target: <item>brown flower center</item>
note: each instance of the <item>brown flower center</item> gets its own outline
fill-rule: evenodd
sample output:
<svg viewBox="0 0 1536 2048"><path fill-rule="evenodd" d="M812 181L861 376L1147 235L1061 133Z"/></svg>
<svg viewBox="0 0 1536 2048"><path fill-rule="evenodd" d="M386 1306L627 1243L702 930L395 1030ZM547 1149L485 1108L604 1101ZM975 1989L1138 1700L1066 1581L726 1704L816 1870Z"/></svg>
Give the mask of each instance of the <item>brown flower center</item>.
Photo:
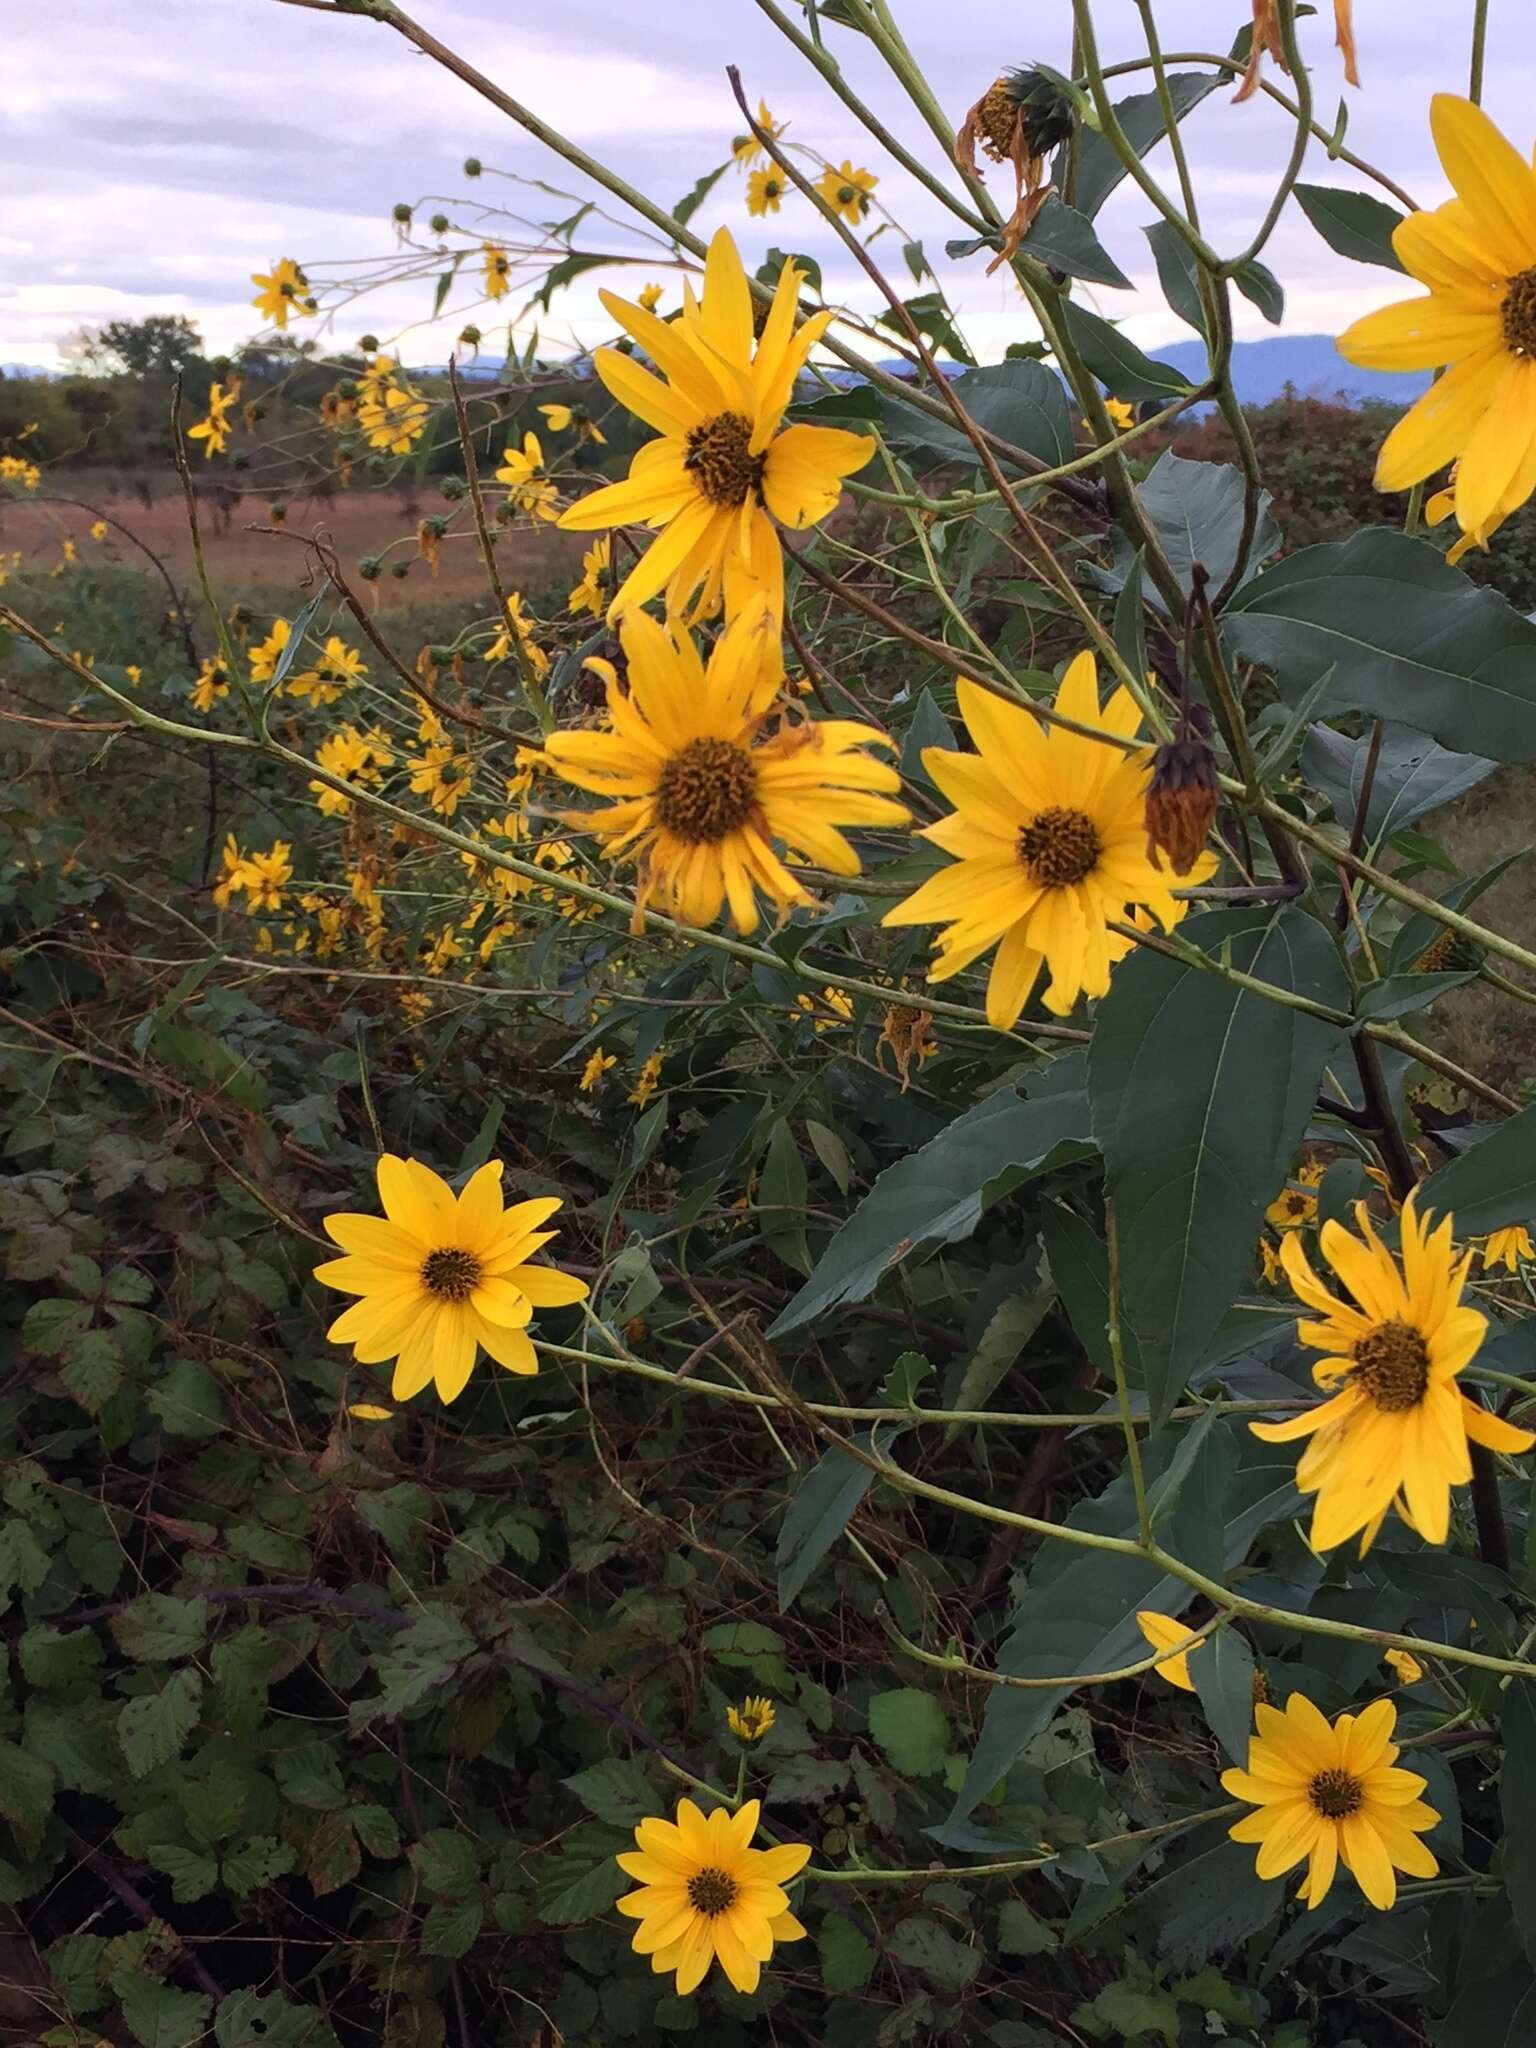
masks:
<svg viewBox="0 0 1536 2048"><path fill-rule="evenodd" d="M1536 268L1530 268L1511 279L1501 307L1501 322L1504 341L1509 350L1518 356L1536 355Z"/></svg>
<svg viewBox="0 0 1536 2048"><path fill-rule="evenodd" d="M1341 1769L1330 1769L1316 1774L1309 1783L1308 1796L1315 1809L1330 1820L1341 1820L1355 1813L1363 1803L1364 1794L1360 1780L1351 1773Z"/></svg>
<svg viewBox="0 0 1536 2048"><path fill-rule="evenodd" d="M760 494L765 456L750 452L751 422L742 414L727 411L692 428L687 435L684 467L691 473L702 495L716 505L738 507L753 493Z"/></svg>
<svg viewBox="0 0 1536 2048"><path fill-rule="evenodd" d="M698 738L670 758L661 772L655 799L657 817L662 826L677 837L690 843L719 842L746 822L757 800L757 773L749 752L730 741Z"/></svg>
<svg viewBox="0 0 1536 2048"><path fill-rule="evenodd" d="M1429 1382L1429 1354L1421 1333L1399 1318L1377 1325L1354 1349L1355 1367L1352 1375L1379 1409L1398 1414L1412 1409L1422 1401Z"/></svg>
<svg viewBox="0 0 1536 2048"><path fill-rule="evenodd" d="M421 1266L420 1277L427 1290L441 1300L461 1303L469 1298L482 1277L482 1263L476 1255L463 1249L449 1247L436 1249L428 1253Z"/></svg>
<svg viewBox="0 0 1536 2048"><path fill-rule="evenodd" d="M734 1902L738 1893L737 1883L730 1875L716 1867L704 1867L687 1881L687 1896L697 1912L712 1918L724 1913Z"/></svg>
<svg viewBox="0 0 1536 2048"><path fill-rule="evenodd" d="M1092 820L1080 811L1058 807L1042 812L1019 830L1017 841L1018 857L1033 879L1045 888L1062 888L1082 881L1098 863L1102 849L1097 829Z"/></svg>
<svg viewBox="0 0 1536 2048"><path fill-rule="evenodd" d="M976 123L984 149L993 160L1001 163L1007 159L1011 151L1015 129L1019 116L1019 108L1003 78L999 78L984 96L977 108Z"/></svg>

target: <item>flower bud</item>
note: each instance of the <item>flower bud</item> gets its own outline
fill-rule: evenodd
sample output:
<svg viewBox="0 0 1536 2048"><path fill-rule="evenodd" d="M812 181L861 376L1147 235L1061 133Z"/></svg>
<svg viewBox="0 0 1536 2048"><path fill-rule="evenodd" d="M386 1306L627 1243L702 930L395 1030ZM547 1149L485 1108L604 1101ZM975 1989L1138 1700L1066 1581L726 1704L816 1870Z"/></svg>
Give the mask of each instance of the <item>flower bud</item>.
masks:
<svg viewBox="0 0 1536 2048"><path fill-rule="evenodd" d="M1148 859L1162 852L1176 875L1187 875L1202 852L1220 805L1214 756L1204 737L1191 726L1156 750L1153 776L1146 795L1145 814Z"/></svg>
<svg viewBox="0 0 1536 2048"><path fill-rule="evenodd" d="M450 224L447 216L440 212L432 216L429 224L432 232L438 235L443 235L447 233Z"/></svg>
<svg viewBox="0 0 1536 2048"><path fill-rule="evenodd" d="M466 177L475 178L480 176L483 168L480 160L476 157L470 156L463 162L463 173Z"/></svg>
<svg viewBox="0 0 1536 2048"><path fill-rule="evenodd" d="M392 218L397 224L409 225L413 217L413 210L408 204L401 202L395 204L392 210Z"/></svg>

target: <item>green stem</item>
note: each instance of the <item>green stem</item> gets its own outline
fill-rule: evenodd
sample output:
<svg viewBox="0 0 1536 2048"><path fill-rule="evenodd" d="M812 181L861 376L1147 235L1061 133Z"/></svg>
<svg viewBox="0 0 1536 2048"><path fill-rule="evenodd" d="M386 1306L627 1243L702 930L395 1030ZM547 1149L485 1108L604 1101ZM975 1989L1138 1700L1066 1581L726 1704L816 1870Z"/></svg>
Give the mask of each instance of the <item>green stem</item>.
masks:
<svg viewBox="0 0 1536 2048"><path fill-rule="evenodd" d="M1223 275L1232 276L1259 257L1272 234L1299 177L1310 138L1312 115L1312 95L1310 75L1300 53L1295 28L1294 0L1277 0L1277 17L1288 68L1294 81L1297 101L1296 129L1286 169L1256 234L1246 249L1222 266Z"/></svg>
<svg viewBox="0 0 1536 2048"><path fill-rule="evenodd" d="M1475 0L1471 39L1468 96L1474 104L1481 104L1484 86L1485 59L1489 8L1489 0Z"/></svg>
<svg viewBox="0 0 1536 2048"><path fill-rule="evenodd" d="M806 1882L861 1884L866 1883L906 1883L929 1884L947 1881L1010 1876L1047 1867L1066 1851L1048 1850L1039 1856L973 1865L951 1866L934 1865L912 1869L861 1869L833 1870L812 1865L803 1872ZM1083 1845L1082 1853L1093 1853L1140 1844L1238 1813L1241 1809L1239 1802L1228 1803L1147 1828L1118 1834Z"/></svg>

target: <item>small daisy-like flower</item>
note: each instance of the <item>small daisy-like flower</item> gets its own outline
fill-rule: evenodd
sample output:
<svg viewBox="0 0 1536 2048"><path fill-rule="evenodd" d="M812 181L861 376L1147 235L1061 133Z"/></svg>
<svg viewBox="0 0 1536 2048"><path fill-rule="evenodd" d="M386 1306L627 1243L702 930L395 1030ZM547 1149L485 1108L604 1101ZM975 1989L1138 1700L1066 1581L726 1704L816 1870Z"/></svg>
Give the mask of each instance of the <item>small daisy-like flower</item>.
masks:
<svg viewBox="0 0 1536 2048"><path fill-rule="evenodd" d="M1317 1196L1306 1189L1286 1187L1266 1209L1265 1220L1278 1232L1283 1233L1301 1228L1313 1221L1317 1213Z"/></svg>
<svg viewBox="0 0 1536 2048"><path fill-rule="evenodd" d="M334 634L327 638L322 656L315 664L287 682L287 694L309 702L318 707L338 701L345 689L366 676L367 670L360 654Z"/></svg>
<svg viewBox="0 0 1536 2048"><path fill-rule="evenodd" d="M752 171L748 180L747 209L750 215L757 217L778 213L788 185L784 176L775 166Z"/></svg>
<svg viewBox="0 0 1536 2048"><path fill-rule="evenodd" d="M1394 1648L1384 1652L1383 1661L1397 1676L1404 1685L1414 1685L1425 1677L1425 1667L1410 1652Z"/></svg>
<svg viewBox="0 0 1536 2048"><path fill-rule="evenodd" d="M1521 1264L1530 1262L1536 1255L1528 1229L1522 1225L1512 1225L1489 1233L1479 1246L1479 1258L1485 1272L1502 1265L1509 1273L1515 1273Z"/></svg>
<svg viewBox="0 0 1536 2048"><path fill-rule="evenodd" d="M870 195L879 181L877 176L863 169L856 169L848 159L839 167L828 166L817 183L816 190L832 210L851 225L860 225L870 211Z"/></svg>
<svg viewBox="0 0 1536 2048"><path fill-rule="evenodd" d="M458 753L450 743L443 741L428 746L424 756L414 767L409 778L409 787L413 793L426 796L430 808L445 818L451 818L470 786L474 770L471 758Z"/></svg>
<svg viewBox="0 0 1536 2048"><path fill-rule="evenodd" d="M285 618L276 618L265 638L251 649L249 658L252 681L258 683L271 681L287 646L291 631L289 623Z"/></svg>
<svg viewBox="0 0 1536 2048"><path fill-rule="evenodd" d="M658 1089L663 1063L663 1056L659 1052L651 1055L644 1063L632 1089L626 1099L631 1105L644 1109Z"/></svg>
<svg viewBox="0 0 1536 2048"><path fill-rule="evenodd" d="M1504 1453L1529 1450L1536 1439L1463 1394L1458 1380L1483 1343L1488 1319L1461 1301L1473 1253L1455 1253L1452 1218L1419 1217L1411 1194L1401 1210L1401 1261L1381 1243L1364 1202L1354 1205L1358 1237L1332 1219L1322 1226L1319 1248L1350 1297L1331 1294L1316 1276L1295 1230L1284 1235L1280 1253L1291 1288L1317 1319L1298 1322L1299 1342L1325 1354L1313 1367L1314 1380L1331 1398L1284 1422L1249 1425L1267 1443L1312 1438L1296 1469L1299 1490L1317 1495L1310 1541L1321 1552L1359 1533L1365 1551L1392 1507L1425 1541L1442 1545L1448 1537L1452 1488L1471 1480L1470 1442Z"/></svg>
<svg viewBox="0 0 1536 2048"><path fill-rule="evenodd" d="M518 450L509 443L504 451L502 466L495 472L496 480L508 486L508 504L542 520L553 522L560 517L555 484L543 473L542 447L537 435L528 429L525 433L522 449Z"/></svg>
<svg viewBox="0 0 1536 2048"><path fill-rule="evenodd" d="M728 1707L726 1717L729 1730L744 1744L755 1744L766 1736L775 1724L776 1714L771 1700L766 1696L747 1696L739 1707Z"/></svg>
<svg viewBox="0 0 1536 2048"><path fill-rule="evenodd" d="M607 686L608 732L563 731L551 735L544 750L552 766L575 786L616 799L604 809L569 814L568 822L604 839L611 853L640 864L636 917L652 900L690 924L711 925L727 903L737 931L756 928L760 894L782 910L811 900L775 846L791 846L839 876L859 874L861 862L839 827L906 825L896 770L864 750L890 744L875 728L844 720L806 721L786 711L774 716L779 671L777 622L766 595L759 592L718 639L706 667L686 631L668 632L642 612L626 612L619 630L628 669L627 687Z"/></svg>
<svg viewBox="0 0 1536 2048"><path fill-rule="evenodd" d="M632 1941L636 1953L648 1956L654 1973L675 1972L677 1996L694 1992L716 1960L737 1992L753 1994L776 1944L802 1938L806 1931L790 1910L783 1886L805 1866L812 1852L807 1844L788 1844L761 1851L750 1846L760 1818L760 1802L750 1799L733 1815L721 1806L706 1815L686 1797L679 1802L674 1823L650 1817L636 1827L637 1853L621 1854L616 1861L641 1887L617 1900L617 1911L640 1922Z"/></svg>
<svg viewBox="0 0 1536 2048"><path fill-rule="evenodd" d="M1255 1807L1228 1830L1234 1841L1258 1844L1256 1871L1260 1879L1275 1879L1305 1860L1308 1868L1299 1893L1311 1910L1322 1904L1342 1861L1372 1906L1387 1911L1396 1903L1398 1870L1417 1878L1434 1878L1439 1865L1418 1837L1437 1823L1440 1815L1419 1799L1427 1780L1395 1766L1400 1749L1391 1742L1397 1711L1390 1699L1377 1700L1358 1714L1343 1713L1331 1724L1303 1694L1292 1693L1283 1712L1266 1704L1255 1705L1257 1731L1250 1741L1247 1768L1224 1771L1222 1787Z"/></svg>
<svg viewBox="0 0 1536 2048"><path fill-rule="evenodd" d="M318 310L307 277L297 264L286 258L276 262L269 274L252 274L251 281L259 287L258 295L252 302L263 318L280 329L286 329L291 314L310 315Z"/></svg>
<svg viewBox="0 0 1536 2048"><path fill-rule="evenodd" d="M198 676L192 688L190 700L194 709L205 715L211 712L216 702L228 695L230 687L229 673L220 657L211 656L203 659Z"/></svg>
<svg viewBox="0 0 1536 2048"><path fill-rule="evenodd" d="M107 538L109 530L106 521L97 518L92 524L89 530L90 538L94 541L99 543Z"/></svg>
<svg viewBox="0 0 1536 2048"><path fill-rule="evenodd" d="M568 594L567 607L575 616L590 612L595 617L601 616L606 603L604 580L609 572L611 556L611 541L608 536L602 536L584 553L582 581Z"/></svg>
<svg viewBox="0 0 1536 2048"><path fill-rule="evenodd" d="M459 1194L423 1163L384 1153L376 1169L384 1218L348 1212L325 1217L324 1228L346 1255L315 1268L321 1284L361 1297L329 1327L330 1340L349 1343L361 1364L396 1360L391 1392L395 1401L410 1399L432 1381L445 1404L462 1394L481 1349L507 1370L526 1375L537 1371L537 1359L526 1331L534 1309L568 1305L587 1296L585 1282L530 1260L555 1234L540 1227L562 1206L559 1197L543 1198L503 1207L501 1162L489 1162L474 1173Z"/></svg>
<svg viewBox="0 0 1536 2048"><path fill-rule="evenodd" d="M580 1092L595 1093L602 1087L607 1072L618 1064L617 1056L606 1053L599 1044L588 1058L579 1083Z"/></svg>
<svg viewBox="0 0 1536 2048"><path fill-rule="evenodd" d="M739 167L747 169L756 164L763 153L763 147L754 135L749 133L734 139L732 146L733 158ZM784 131L787 125L776 122L764 100L760 98L758 113L758 125L770 139L776 140Z"/></svg>
<svg viewBox="0 0 1536 2048"><path fill-rule="evenodd" d="M486 296L493 300L498 300L507 293L510 287L509 271L510 263L507 251L498 245L487 243L483 245L483 285Z"/></svg>

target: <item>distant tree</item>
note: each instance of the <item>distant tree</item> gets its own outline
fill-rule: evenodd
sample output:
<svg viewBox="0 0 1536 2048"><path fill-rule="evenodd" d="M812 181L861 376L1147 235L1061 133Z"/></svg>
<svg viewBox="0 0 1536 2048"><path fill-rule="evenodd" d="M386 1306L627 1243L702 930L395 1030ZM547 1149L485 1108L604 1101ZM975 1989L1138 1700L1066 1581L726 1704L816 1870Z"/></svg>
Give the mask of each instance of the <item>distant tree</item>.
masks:
<svg viewBox="0 0 1536 2048"><path fill-rule="evenodd" d="M168 380L202 358L202 338L196 325L183 315L154 315L141 320L114 320L86 338L82 352L93 365L109 373L125 373L132 376Z"/></svg>

